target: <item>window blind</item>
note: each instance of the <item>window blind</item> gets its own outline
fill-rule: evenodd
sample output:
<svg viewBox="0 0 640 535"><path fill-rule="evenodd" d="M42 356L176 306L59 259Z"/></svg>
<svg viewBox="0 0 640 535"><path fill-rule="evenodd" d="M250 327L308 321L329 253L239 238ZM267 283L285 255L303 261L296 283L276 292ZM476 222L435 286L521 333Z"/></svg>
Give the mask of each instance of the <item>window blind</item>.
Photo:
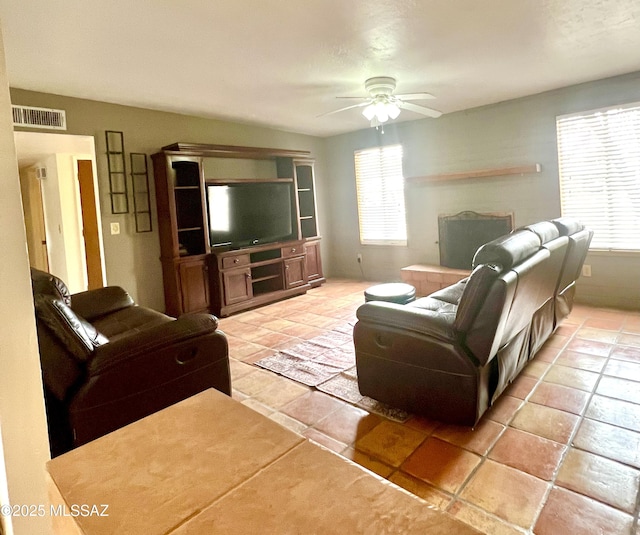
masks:
<svg viewBox="0 0 640 535"><path fill-rule="evenodd" d="M640 102L631 105L557 117L557 127L562 215L576 218L595 231L590 249L618 250L640 250Z"/></svg>
<svg viewBox="0 0 640 535"><path fill-rule="evenodd" d="M361 244L406 245L407 239L404 188L404 179L402 169L402 145L392 145L377 148L355 151L355 167L360 237Z"/></svg>

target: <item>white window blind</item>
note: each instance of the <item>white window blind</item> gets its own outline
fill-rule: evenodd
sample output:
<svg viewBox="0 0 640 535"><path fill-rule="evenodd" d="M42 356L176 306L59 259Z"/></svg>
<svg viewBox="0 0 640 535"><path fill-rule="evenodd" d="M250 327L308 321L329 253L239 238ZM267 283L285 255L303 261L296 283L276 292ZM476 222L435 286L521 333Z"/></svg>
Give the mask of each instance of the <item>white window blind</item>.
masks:
<svg viewBox="0 0 640 535"><path fill-rule="evenodd" d="M355 151L355 166L360 236L360 243L365 244L398 245L407 245L407 239L404 190L404 180L402 168L402 144Z"/></svg>
<svg viewBox="0 0 640 535"><path fill-rule="evenodd" d="M561 198L563 215L577 218L594 231L590 249L619 250L640 250L640 102L631 105L557 117L557 125Z"/></svg>

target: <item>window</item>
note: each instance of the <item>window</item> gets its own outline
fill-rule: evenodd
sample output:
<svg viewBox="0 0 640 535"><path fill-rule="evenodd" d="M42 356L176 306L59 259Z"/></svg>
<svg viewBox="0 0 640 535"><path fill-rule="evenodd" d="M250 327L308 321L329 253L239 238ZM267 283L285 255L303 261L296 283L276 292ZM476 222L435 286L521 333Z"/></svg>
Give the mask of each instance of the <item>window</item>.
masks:
<svg viewBox="0 0 640 535"><path fill-rule="evenodd" d="M355 167L360 236L360 243L365 244L396 245L407 245L407 239L404 194L404 179L402 171L402 145L392 145L378 148L355 151Z"/></svg>
<svg viewBox="0 0 640 535"><path fill-rule="evenodd" d="M558 117L557 124L562 215L576 218L595 231L590 248L610 250L640 250L640 103L630 105Z"/></svg>

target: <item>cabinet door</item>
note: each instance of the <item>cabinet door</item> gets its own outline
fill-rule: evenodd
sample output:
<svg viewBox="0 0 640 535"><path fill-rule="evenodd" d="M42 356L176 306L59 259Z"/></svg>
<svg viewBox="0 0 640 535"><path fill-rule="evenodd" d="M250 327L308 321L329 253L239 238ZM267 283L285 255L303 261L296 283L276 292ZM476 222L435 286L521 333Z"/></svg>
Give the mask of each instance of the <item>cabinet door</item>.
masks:
<svg viewBox="0 0 640 535"><path fill-rule="evenodd" d="M304 255L299 257L291 258L284 262L285 270L286 289L302 285L307 283L307 277L305 259Z"/></svg>
<svg viewBox="0 0 640 535"><path fill-rule="evenodd" d="M309 281L323 278L322 266L320 253L319 242L315 241L316 242L310 242L305 244L307 274Z"/></svg>
<svg viewBox="0 0 640 535"><path fill-rule="evenodd" d="M182 312L185 313L208 310L210 302L209 295L209 281L208 270L205 259L186 262L181 262L179 266L180 287L182 298Z"/></svg>
<svg viewBox="0 0 640 535"><path fill-rule="evenodd" d="M229 305L251 299L252 295L251 272L249 268L237 269L223 272L223 277L224 297L225 305Z"/></svg>

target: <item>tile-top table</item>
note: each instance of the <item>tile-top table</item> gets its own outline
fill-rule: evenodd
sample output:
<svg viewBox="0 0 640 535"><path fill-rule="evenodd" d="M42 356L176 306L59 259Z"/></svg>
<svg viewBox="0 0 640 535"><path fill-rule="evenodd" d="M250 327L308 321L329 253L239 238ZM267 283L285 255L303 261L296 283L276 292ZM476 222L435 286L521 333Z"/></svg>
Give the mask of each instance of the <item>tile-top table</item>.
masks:
<svg viewBox="0 0 640 535"><path fill-rule="evenodd" d="M53 516L54 532L60 534L111 535L202 534L387 533L474 534L478 532L374 474L320 447L249 408L214 390L208 390L49 461L47 466L50 477L50 495L53 506L64 507L66 511L91 511L95 514Z"/></svg>

